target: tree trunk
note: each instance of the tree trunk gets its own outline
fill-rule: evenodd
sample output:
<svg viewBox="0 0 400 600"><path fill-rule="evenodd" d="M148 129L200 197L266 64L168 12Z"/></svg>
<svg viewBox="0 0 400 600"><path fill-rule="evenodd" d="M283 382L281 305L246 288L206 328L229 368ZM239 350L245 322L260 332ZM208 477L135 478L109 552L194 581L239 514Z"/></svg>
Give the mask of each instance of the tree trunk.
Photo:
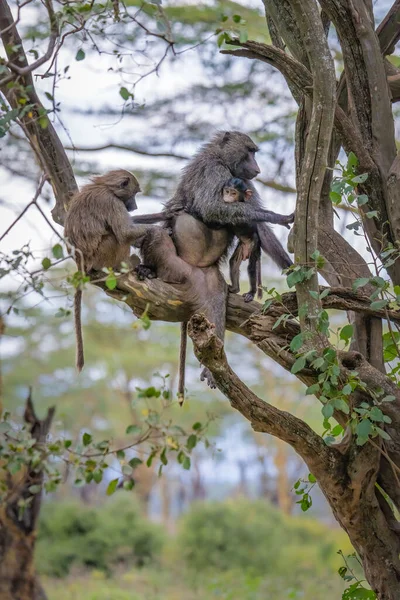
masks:
<svg viewBox="0 0 400 600"><path fill-rule="evenodd" d="M46 600L46 595L36 575L34 564L34 553L37 523L41 502L41 492L32 495L28 489L32 486L42 486L43 480L43 471L30 470L27 466L24 472L17 474L14 478L7 474L7 481L8 491L5 499L0 507L0 600ZM26 423L30 425L31 434L38 444L44 442L49 431L54 414L54 408L49 409L47 416L44 420L39 420L35 413L30 394L26 406L24 418ZM19 504L21 500L28 503L21 516Z"/></svg>

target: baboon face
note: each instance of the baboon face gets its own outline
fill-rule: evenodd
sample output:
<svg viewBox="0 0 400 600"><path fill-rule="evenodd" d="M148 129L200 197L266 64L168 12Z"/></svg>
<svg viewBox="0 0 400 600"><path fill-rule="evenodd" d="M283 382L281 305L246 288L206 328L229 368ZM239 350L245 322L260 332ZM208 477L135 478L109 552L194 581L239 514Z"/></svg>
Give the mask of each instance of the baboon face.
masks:
<svg viewBox="0 0 400 600"><path fill-rule="evenodd" d="M112 171L103 176L100 176L93 179L93 183L104 185L118 198L123 201L129 213L130 212L136 210L137 206L135 196L141 191L140 186L136 178L128 171L120 169L118 170Z"/></svg>
<svg viewBox="0 0 400 600"><path fill-rule="evenodd" d="M253 179L260 173L260 169L255 158L255 154L258 150L257 145L253 142L249 136L240 132L233 131L224 133L221 142L221 146L224 159L231 172L235 177L247 180Z"/></svg>
<svg viewBox="0 0 400 600"><path fill-rule="evenodd" d="M252 190L248 188L246 183L240 178L234 177L229 180L223 189L223 201L227 203L244 202L250 199L252 195Z"/></svg>
<svg viewBox="0 0 400 600"><path fill-rule="evenodd" d="M239 202L240 198L240 196L239 192L235 188L229 187L225 187L223 191L223 201L227 203L232 203Z"/></svg>

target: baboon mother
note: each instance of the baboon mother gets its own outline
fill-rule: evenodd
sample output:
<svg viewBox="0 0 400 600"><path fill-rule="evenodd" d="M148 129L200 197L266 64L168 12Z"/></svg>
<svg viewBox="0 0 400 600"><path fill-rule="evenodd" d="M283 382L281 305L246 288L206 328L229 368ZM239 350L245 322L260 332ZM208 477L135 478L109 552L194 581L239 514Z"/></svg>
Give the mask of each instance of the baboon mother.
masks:
<svg viewBox="0 0 400 600"><path fill-rule="evenodd" d="M145 215L134 217L133 221L137 223L153 223L164 221L167 227L171 228L173 240L180 258L191 265L207 270L208 287L212 292L202 306L195 312L203 312L216 325L216 332L220 339L224 338L226 312L226 285L219 268L220 259L225 257L234 236L233 228L257 223L257 230L263 250L282 268L289 266L292 262L280 243L265 222L276 223L286 226L293 221L293 215L283 216L262 208L260 198L251 181L260 171L254 155L259 149L249 136L240 132L218 132L209 142L204 145L184 169L176 192L172 199L167 202L163 211L154 215ZM247 203L224 203L222 199L222 191L226 182L232 177L237 177L244 180L253 193L250 199ZM204 375L210 384L212 380L205 370Z"/></svg>

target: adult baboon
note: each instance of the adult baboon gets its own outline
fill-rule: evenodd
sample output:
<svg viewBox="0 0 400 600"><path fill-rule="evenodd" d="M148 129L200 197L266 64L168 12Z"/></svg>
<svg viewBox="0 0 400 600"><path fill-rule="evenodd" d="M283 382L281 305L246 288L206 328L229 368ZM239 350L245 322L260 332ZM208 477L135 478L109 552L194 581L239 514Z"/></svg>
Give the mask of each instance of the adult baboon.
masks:
<svg viewBox="0 0 400 600"><path fill-rule="evenodd" d="M189 264L203 268L218 265L221 258L225 256L234 236L234 227L255 224L262 249L268 254L279 267L286 268L291 265L291 260L276 237L265 222L276 223L286 226L293 222L293 215L280 215L262 208L260 198L251 181L260 171L254 153L259 149L248 135L235 131L217 133L210 142L204 145L184 169L176 192L172 199L167 202L163 211L154 215L145 215L134 217L133 221L137 223L155 223L163 220L172 231L172 237L180 257ZM215 324L218 337L223 340L225 327L226 301L222 277L216 279L213 271L211 277L218 288L212 288L213 292L206 307L207 316ZM253 194L247 202L231 203L221 202L221 192L224 185L231 177L242 178ZM202 379L207 378L209 385L213 380L207 369L203 370Z"/></svg>
<svg viewBox="0 0 400 600"><path fill-rule="evenodd" d="M115 170L104 175L93 178L92 183L86 185L77 193L72 198L65 220L65 235L69 244L75 248L75 260L80 271L85 274L93 270L100 270L105 267L118 268L123 261L135 267L139 262L138 256L130 257L130 248L133 243L139 244L150 226L132 224L129 212L137 208L135 197L140 190L139 183L133 175L125 170ZM81 322L81 309L82 291L79 286L75 292L74 307L77 354L76 363L78 371L82 370L84 363L84 358Z"/></svg>

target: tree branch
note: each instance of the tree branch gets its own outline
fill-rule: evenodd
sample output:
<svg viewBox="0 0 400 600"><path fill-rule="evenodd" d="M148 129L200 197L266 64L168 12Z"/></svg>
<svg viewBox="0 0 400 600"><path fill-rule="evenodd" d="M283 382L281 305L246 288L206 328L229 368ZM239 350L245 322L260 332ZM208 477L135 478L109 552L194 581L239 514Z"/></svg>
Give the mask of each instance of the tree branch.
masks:
<svg viewBox="0 0 400 600"><path fill-rule="evenodd" d="M215 327L202 315L194 315L189 322L188 331L193 343L196 356L200 362L210 369L214 376L218 388L230 401L232 406L248 419L255 431L269 433L288 443L302 456L316 476L319 471L326 468L334 457L340 458L339 453L325 444L321 437L316 434L306 423L289 413L282 411L262 400L251 391L238 377L232 370L228 364L222 343L215 334Z"/></svg>
<svg viewBox="0 0 400 600"><path fill-rule="evenodd" d="M313 78L312 110L308 127L308 132L298 185L298 189L295 218L294 248L295 252L295 262L305 267L314 267L314 274L306 281L296 285L298 304L308 309L300 312L300 321L302 332L311 332L314 348L326 344L326 338L319 332L318 319L321 309L321 303L318 295L311 297L310 290L318 291L318 278L316 264L313 256L318 247L318 234L319 204L324 180L333 128L336 97L336 81L334 65L320 17L319 10L314 0L290 0L306 47Z"/></svg>
<svg viewBox="0 0 400 600"><path fill-rule="evenodd" d="M400 38L400 0L396 0L389 11L376 30L379 39L381 50L384 55L389 55L394 52L396 44Z"/></svg>
<svg viewBox="0 0 400 600"><path fill-rule="evenodd" d="M32 76L29 71L25 76L14 75L23 87L22 91L24 96L32 106L31 111L25 113L20 118L20 122L34 152L52 184L56 200L56 204L52 211L53 218L58 223L62 225L65 213L65 209L72 194L78 190L72 168L61 142L53 126L46 116L46 111L39 99L35 90ZM0 24L1 36L9 61L27 66L28 63L21 39L16 27L9 7L6 0L0 0ZM20 112L21 106L19 102L21 91L18 85L8 89L8 86L2 86L1 90L11 106ZM42 127L40 120L43 116L46 120L46 126Z"/></svg>

